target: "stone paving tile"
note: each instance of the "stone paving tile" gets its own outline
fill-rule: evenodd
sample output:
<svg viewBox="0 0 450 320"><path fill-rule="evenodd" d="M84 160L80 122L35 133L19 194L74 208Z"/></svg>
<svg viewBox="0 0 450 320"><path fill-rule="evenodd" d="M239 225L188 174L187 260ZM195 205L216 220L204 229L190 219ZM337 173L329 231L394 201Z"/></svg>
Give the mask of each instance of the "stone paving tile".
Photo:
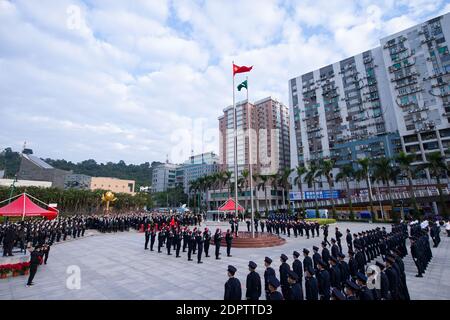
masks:
<svg viewBox="0 0 450 320"><path fill-rule="evenodd" d="M322 238L289 238L283 246L269 248L247 249L232 248L232 257L226 257L225 248L221 248L222 260L216 260L212 257L208 258L203 257L203 264L187 261L186 253L182 253L182 258L176 259L174 255L168 256L164 247L162 254L143 250L143 235L135 232L95 235L55 245L51 252L48 265L40 267L35 279L36 286L29 288L25 287L26 277L11 278L0 281L0 299L81 299L85 300L110 299L223 299L224 282L227 278L226 270L228 265L232 264L238 269L237 276L240 280L244 291L248 260L254 260L258 265L257 271L263 274L263 258L268 255L274 260L273 267L278 271L280 254L284 253L290 257L293 250L301 251L305 247L309 248L320 243ZM450 240L443 235L440 247L433 249L433 259L423 279L414 278L416 270L410 257L405 257L405 265L409 290L413 299L450 299L450 284L444 275L445 270L450 270ZM67 267L72 265L79 266L81 271L81 290L70 290L66 287ZM354 232L375 228L377 224L350 223L338 223L341 230L349 228ZM330 229L330 239L334 231L334 225ZM210 229L216 229L214 224ZM288 262L293 263L291 258Z"/></svg>

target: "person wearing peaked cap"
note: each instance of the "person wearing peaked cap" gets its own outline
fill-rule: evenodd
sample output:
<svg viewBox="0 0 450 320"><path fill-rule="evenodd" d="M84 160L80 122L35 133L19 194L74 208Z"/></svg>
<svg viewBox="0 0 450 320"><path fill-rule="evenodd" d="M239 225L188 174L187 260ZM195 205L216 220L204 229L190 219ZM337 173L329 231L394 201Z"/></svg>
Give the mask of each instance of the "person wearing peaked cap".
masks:
<svg viewBox="0 0 450 320"><path fill-rule="evenodd" d="M287 259L288 259L286 255L282 254L280 257L280 261L282 262L279 268L280 277L281 289L283 296L286 297L288 293L288 285L289 287L288 278L288 273L290 270L290 266L286 263Z"/></svg>
<svg viewBox="0 0 450 320"><path fill-rule="evenodd" d="M326 247L326 243L323 242L322 245L323 248L321 253L321 257L324 262L328 262L330 257L331 256L329 251Z"/></svg>
<svg viewBox="0 0 450 320"><path fill-rule="evenodd" d="M248 265L250 273L247 275L246 284L246 294L245 296L247 300L258 301L261 295L261 279L259 275L255 270L257 268L257 264L255 262L251 261L250 261Z"/></svg>
<svg viewBox="0 0 450 320"><path fill-rule="evenodd" d="M268 257L265 257L264 262L266 269L264 273L265 290L266 296L266 300L269 300L270 293L269 288L269 279L273 277L276 277L275 270L271 267L270 266L272 262L272 259Z"/></svg>
<svg viewBox="0 0 450 320"><path fill-rule="evenodd" d="M353 238L351 233L349 229L347 229L346 232L346 241L348 249L349 250L353 249Z"/></svg>
<svg viewBox="0 0 450 320"><path fill-rule="evenodd" d="M374 298L373 294L370 289L369 290L366 284L367 282L367 278L363 273L359 272L358 271L356 281L359 286L360 286L359 295L359 300L365 300L367 301L374 300Z"/></svg>
<svg viewBox="0 0 450 320"><path fill-rule="evenodd" d="M236 278L234 276L236 272L237 271L235 267L231 265L229 265L227 269L229 278L225 284L225 287L224 300L241 300L242 298L241 284L239 280Z"/></svg>
<svg viewBox="0 0 450 320"><path fill-rule="evenodd" d="M275 277L273 275L268 281L269 294L268 299L269 300L271 301L284 300L283 296L279 291L278 293L277 289L280 285L280 284L279 280Z"/></svg>
<svg viewBox="0 0 450 320"><path fill-rule="evenodd" d="M302 285L303 273L303 269L302 262L298 259L300 255L297 251L295 251L293 252L294 260L292 264L292 271L296 273L298 278L297 283L298 281L301 287Z"/></svg>
<svg viewBox="0 0 450 320"><path fill-rule="evenodd" d="M303 262L303 267L305 271L309 268L312 268L313 266L313 262L312 258L308 256L309 252L309 250L305 249L303 249L303 253L304 257Z"/></svg>
<svg viewBox="0 0 450 320"><path fill-rule="evenodd" d="M331 293L331 300L339 300L337 301L347 300L345 295L337 288L332 288Z"/></svg>
<svg viewBox="0 0 450 320"><path fill-rule="evenodd" d="M367 277L364 273L358 272L356 275L356 279L359 285L364 284L368 283L367 282Z"/></svg>
<svg viewBox="0 0 450 320"><path fill-rule="evenodd" d="M341 287L342 288L346 280L350 278L350 268L348 263L344 260L345 256L344 254L340 253L338 257L338 266L340 271L340 275Z"/></svg>
<svg viewBox="0 0 450 320"><path fill-rule="evenodd" d="M320 298L320 300L328 301L330 298L330 286L331 288L330 279L330 275L328 271L325 268L327 265L323 260L319 261L317 265L318 271L317 275L318 287Z"/></svg>
<svg viewBox="0 0 450 320"><path fill-rule="evenodd" d="M220 253L220 249L222 238L222 234L220 229L217 229L214 235L213 239L215 247L215 256L216 260L220 260L221 258L219 257Z"/></svg>
<svg viewBox="0 0 450 320"><path fill-rule="evenodd" d="M345 282L345 286L344 291L347 297L347 300L359 300L357 294L360 288L356 283L350 280L348 280Z"/></svg>
<svg viewBox="0 0 450 320"><path fill-rule="evenodd" d="M288 280L289 284L288 295L284 297L287 300L304 300L302 287L298 281L299 278L298 278L297 274L293 271L289 271L288 276Z"/></svg>
<svg viewBox="0 0 450 320"><path fill-rule="evenodd" d="M379 276L380 282L380 286L379 293L377 296L382 300L391 300L391 296L389 290L389 279L385 271L385 266L382 262L376 261L376 265L380 270Z"/></svg>
<svg viewBox="0 0 450 320"><path fill-rule="evenodd" d="M331 251L331 255L335 258L337 258L338 254L341 252L339 248L334 239L331 239L332 241Z"/></svg>
<svg viewBox="0 0 450 320"><path fill-rule="evenodd" d="M331 265L331 267L329 269L330 277L330 281L331 287L334 287L340 289L341 287L341 280L342 282L341 276L341 272L337 259L333 257L330 257L329 261Z"/></svg>
<svg viewBox="0 0 450 320"><path fill-rule="evenodd" d="M305 270L305 296L306 300L311 301L319 300L318 299L318 294L319 296L318 289L318 283L316 278L314 277L315 273L314 269L311 267Z"/></svg>

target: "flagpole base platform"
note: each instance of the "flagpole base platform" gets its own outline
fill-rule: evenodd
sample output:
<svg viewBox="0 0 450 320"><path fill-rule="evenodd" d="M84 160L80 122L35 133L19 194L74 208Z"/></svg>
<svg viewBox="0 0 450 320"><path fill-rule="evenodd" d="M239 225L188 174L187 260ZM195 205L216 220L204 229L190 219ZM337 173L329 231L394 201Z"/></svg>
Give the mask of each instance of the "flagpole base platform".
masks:
<svg viewBox="0 0 450 320"><path fill-rule="evenodd" d="M232 243L232 248L259 248L280 246L286 243L286 240L280 237L273 234L267 233L255 232L255 236L256 237L252 238L252 232L238 232L238 237L234 237ZM226 247L225 234L223 239L220 245Z"/></svg>

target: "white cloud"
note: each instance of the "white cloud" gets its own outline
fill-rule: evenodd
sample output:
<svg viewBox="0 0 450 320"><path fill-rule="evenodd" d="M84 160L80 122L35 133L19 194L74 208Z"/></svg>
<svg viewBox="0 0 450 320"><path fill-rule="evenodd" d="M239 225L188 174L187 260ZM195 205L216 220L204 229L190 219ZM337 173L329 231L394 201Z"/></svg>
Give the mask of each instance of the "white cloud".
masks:
<svg viewBox="0 0 450 320"><path fill-rule="evenodd" d="M231 61L244 65L255 65L250 75L250 100L257 100L271 94L288 104L287 81L293 77L378 45L378 39L450 9L444 1L344 0L264 0L260 1L244 0L237 3L223 0L205 1L198 0L116 1L108 0L14 1L0 0L0 126L2 130L0 145L19 149L25 140L42 157L66 158L75 161L92 158L102 161L117 161L138 162L162 160L169 154L173 161L183 161L193 147L196 153L219 147L214 137L223 108L231 104ZM71 15L70 5L80 9L79 28L69 28ZM245 99L245 94L239 93L237 99Z"/></svg>

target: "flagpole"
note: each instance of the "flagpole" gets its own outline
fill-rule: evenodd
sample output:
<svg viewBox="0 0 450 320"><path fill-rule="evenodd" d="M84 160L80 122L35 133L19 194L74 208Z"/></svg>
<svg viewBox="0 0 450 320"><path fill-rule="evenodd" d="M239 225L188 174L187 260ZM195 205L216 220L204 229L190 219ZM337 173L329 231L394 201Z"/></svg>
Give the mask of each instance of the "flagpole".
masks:
<svg viewBox="0 0 450 320"><path fill-rule="evenodd" d="M235 195L235 217L239 219L238 212L238 178L237 149L237 118L236 114L235 93L235 81L234 64L234 60L233 62L233 113L234 135L234 177Z"/></svg>
<svg viewBox="0 0 450 320"><path fill-rule="evenodd" d="M249 151L249 168L250 184L250 188L251 210L251 226L252 238L256 237L255 236L254 228L254 208L253 187L253 173L252 164L253 166L252 157L252 138L251 140L252 135L251 116L250 117L251 111L251 109L249 101L248 80L248 76L246 77L247 87L246 89L247 93L247 103L248 107L247 116L248 131Z"/></svg>

